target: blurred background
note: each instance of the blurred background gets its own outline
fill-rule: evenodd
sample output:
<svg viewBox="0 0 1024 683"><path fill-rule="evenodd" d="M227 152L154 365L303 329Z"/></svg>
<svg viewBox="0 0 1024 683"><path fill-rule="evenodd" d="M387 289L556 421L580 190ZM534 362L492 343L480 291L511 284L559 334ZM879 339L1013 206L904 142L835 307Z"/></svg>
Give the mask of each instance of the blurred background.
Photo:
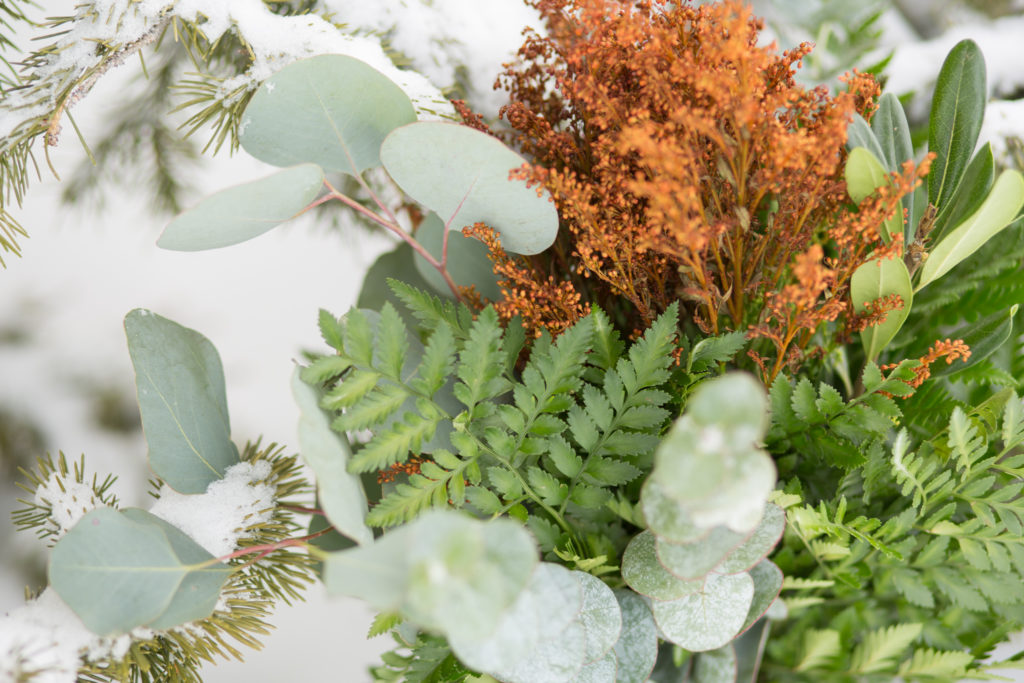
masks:
<svg viewBox="0 0 1024 683"><path fill-rule="evenodd" d="M85 453L87 472L118 475L115 491L126 505L145 505L148 472L122 321L128 310L143 306L204 334L217 346L224 365L233 433L239 442L260 437L294 448L297 413L288 386L293 364L305 349L319 349L317 309L341 313L355 303L363 273L393 242L338 212L306 217L231 249L189 254L158 250L153 243L175 208L189 206L210 192L267 174L269 168L241 153L200 156L201 138L184 143L173 133L183 117L126 106L150 87L136 61L107 74L73 113L100 164L93 166L70 131L50 154L61 181L46 172L33 184L16 216L29 232L20 258L5 256L6 269L0 270L0 518L16 508L18 468L29 468L38 455L62 452L73 461ZM799 77L806 82L835 84L849 67L881 72L889 90L904 96L919 124L926 118L934 78L947 51L960 39L971 36L986 53L991 98L981 139L991 139L1003 164L1020 167L1024 120L1024 3L1020 0L863 0L854 7L845 0L758 0L753 9L767 20L766 36L786 49L806 39L818 44ZM522 26L537 22L521 0L379 0L373 5L328 0L298 3L335 12L334 20L373 31L437 84L467 96L476 110L493 119L502 98L490 88L499 69L519 45ZM247 652L244 678L251 683L291 680L368 681L365 669L390 645L385 638L364 639L372 614L357 601L327 599L315 585L304 603L281 607L273 619L277 630L260 653ZM22 603L26 587L36 592L45 584L45 545L0 521L0 614ZM30 13L35 19L74 12L75 0L47 0ZM207 668L209 682L241 680L241 664L226 663ZM31 32L22 33L17 47L30 49ZM19 58L11 49L4 55L13 63Z"/></svg>

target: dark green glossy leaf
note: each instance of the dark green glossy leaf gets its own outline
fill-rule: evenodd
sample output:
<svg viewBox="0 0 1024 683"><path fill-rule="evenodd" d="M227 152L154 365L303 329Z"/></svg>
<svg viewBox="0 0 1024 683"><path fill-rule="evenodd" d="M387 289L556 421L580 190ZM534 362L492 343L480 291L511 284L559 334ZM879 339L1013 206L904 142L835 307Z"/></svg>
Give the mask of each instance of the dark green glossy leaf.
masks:
<svg viewBox="0 0 1024 683"><path fill-rule="evenodd" d="M135 309L126 316L125 325L130 355L135 369L138 398L145 437L149 448L149 462L154 472L176 491L189 494L203 493L211 482L222 478L227 468L239 461L237 448L231 440L223 371L219 356L213 345L201 334L144 309Z"/></svg>
<svg viewBox="0 0 1024 683"><path fill-rule="evenodd" d="M897 97L891 93L885 93L879 98L878 109L871 120L871 127L882 149L886 166L890 172L901 172L903 163L914 158L914 149L905 112ZM920 215L921 211L915 204L915 193L912 192L902 198L901 205L907 211L908 220L904 228L905 244L913 243L916 224L913 220L916 215Z"/></svg>
<svg viewBox="0 0 1024 683"><path fill-rule="evenodd" d="M929 201L941 211L952 195L961 178L975 148L982 123L987 95L984 57L978 45L973 40L962 40L951 50L941 68L933 97L929 125L929 150L935 154L928 177Z"/></svg>
<svg viewBox="0 0 1024 683"><path fill-rule="evenodd" d="M955 227L969 217L981 206L992 187L995 175L995 163L990 142L985 144L977 152L966 169L951 198L937 215L932 231L929 236L931 244L936 244Z"/></svg>

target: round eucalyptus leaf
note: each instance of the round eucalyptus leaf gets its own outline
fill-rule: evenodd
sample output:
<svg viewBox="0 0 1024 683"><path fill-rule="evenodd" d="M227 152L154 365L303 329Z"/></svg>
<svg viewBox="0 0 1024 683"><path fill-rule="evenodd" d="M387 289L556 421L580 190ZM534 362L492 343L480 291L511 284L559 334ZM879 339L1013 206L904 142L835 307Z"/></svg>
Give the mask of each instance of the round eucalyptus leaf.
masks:
<svg viewBox="0 0 1024 683"><path fill-rule="evenodd" d="M754 582L754 596L747 616L740 631L746 631L759 619L768 612L769 608L776 602L781 590L784 577L781 570L769 560L763 560L748 572Z"/></svg>
<svg viewBox="0 0 1024 683"><path fill-rule="evenodd" d="M699 425L717 425L743 439L749 438L757 442L767 429L769 424L767 395L763 386L750 374L743 372L732 372L701 383L690 399L686 407L686 414ZM751 430L749 437L745 432L741 432L740 428Z"/></svg>
<svg viewBox="0 0 1024 683"><path fill-rule="evenodd" d="M223 371L219 355L210 341L197 332L143 309L135 309L125 317L125 327L130 356L135 370L138 400L151 468L161 479L178 492L188 494L204 493L210 483L222 478L227 468L239 462L238 451L231 439Z"/></svg>
<svg viewBox="0 0 1024 683"><path fill-rule="evenodd" d="M701 591L674 601L661 602L655 601L652 605L652 611L657 624L666 639L692 652L700 652L717 649L728 643L738 634L746 619L754 594L754 582L748 573L728 575L709 574Z"/></svg>
<svg viewBox="0 0 1024 683"><path fill-rule="evenodd" d="M681 543L693 542L705 537L710 533L710 529L696 526L689 517L686 510L682 505L666 495L662 488L650 477L644 484L640 498L643 514L648 528L653 534L670 542Z"/></svg>
<svg viewBox="0 0 1024 683"><path fill-rule="evenodd" d="M697 656L693 674L693 683L735 683L737 678L737 658L734 646L730 643L719 649L703 652Z"/></svg>
<svg viewBox="0 0 1024 683"><path fill-rule="evenodd" d="M574 623L581 611L583 600L581 586L570 571L560 565L542 562L536 566L525 588L491 628L474 633L463 628L447 634L453 653L469 667L502 678L502 672L512 671L519 661L532 657L542 641L556 640L570 624ZM580 667L585 653L585 641L580 650Z"/></svg>
<svg viewBox="0 0 1024 683"><path fill-rule="evenodd" d="M363 600L379 611L395 612L400 609L405 599L409 583L409 571L407 559L407 548L411 533L409 525L390 530L372 543L345 550L328 554L324 557L322 579L329 595L356 597Z"/></svg>
<svg viewBox="0 0 1024 683"><path fill-rule="evenodd" d="M149 629L163 630L208 617L213 613L220 598L220 591L233 569L222 562L199 569L192 569L185 575L165 611L156 619L146 624ZM181 530L157 516L138 508L127 508L120 511L122 515L134 521L154 525L163 531L179 561L184 565L196 566L213 559L212 555Z"/></svg>
<svg viewBox="0 0 1024 683"><path fill-rule="evenodd" d="M415 521L408 548L409 592L402 611L413 621L427 627L436 628L450 635L461 633L470 636L493 629L498 620L524 590L538 561L538 554L531 535L520 525L507 519L499 519L486 523L449 511L436 510L421 514Z"/></svg>
<svg viewBox="0 0 1024 683"><path fill-rule="evenodd" d="M306 162L314 163L327 170L357 175L363 171L380 165L380 147L386 136L395 128L416 121L415 111L409 99L395 83L362 61L344 55L320 55L291 63L262 84L242 115L239 138L244 149L254 157L272 165L283 167Z"/></svg>
<svg viewBox="0 0 1024 683"><path fill-rule="evenodd" d="M617 683L642 683L648 679L656 663L658 651L658 641L657 628L650 609L645 601L634 592L624 589L615 590L615 596L619 603L623 624L621 636L613 648L618 664Z"/></svg>
<svg viewBox="0 0 1024 683"><path fill-rule="evenodd" d="M781 507L769 502L765 507L765 512L760 523L751 535L737 548L729 552L728 556L717 566L713 569L716 573L725 574L742 572L749 570L756 565L772 551L779 541L785 529L786 520L784 512Z"/></svg>
<svg viewBox="0 0 1024 683"><path fill-rule="evenodd" d="M168 535L166 523L140 510L141 518L105 507L90 511L58 541L51 553L48 573L49 583L90 630L103 636L125 633L136 627L153 624L180 625L179 618L201 618L210 614L228 573L222 563L198 569L194 565L213 558L178 530L173 545ZM188 565L179 558L176 548L189 560Z"/></svg>
<svg viewBox="0 0 1024 683"><path fill-rule="evenodd" d="M622 614L614 593L604 582L586 572L574 571L573 575L581 586L583 602L578 620L583 625L586 636L586 645L585 662L589 664L595 663L606 656L618 640L622 632Z"/></svg>
<svg viewBox="0 0 1024 683"><path fill-rule="evenodd" d="M603 658L585 665L574 680L574 683L617 683L618 680L617 675L618 665L616 657L613 652L609 652Z"/></svg>
<svg viewBox="0 0 1024 683"><path fill-rule="evenodd" d="M488 256L488 249L479 240L464 235L457 231L449 231L447 270L456 284L462 286L474 286L479 294L490 300L495 301L501 298L501 289ZM435 213L431 213L421 223L415 233L415 240L440 262L443 253L444 223ZM453 293L438 270L419 254L415 252L414 260L416 268L421 277L438 293L447 297L452 297Z"/></svg>
<svg viewBox="0 0 1024 683"><path fill-rule="evenodd" d="M495 674L497 678L508 683L563 683L577 679L583 669L586 649L586 639L585 630L580 622L574 621L567 625L555 638L541 639L529 656L519 660L511 667Z"/></svg>
<svg viewBox="0 0 1024 683"><path fill-rule="evenodd" d="M358 476L347 471L347 465L351 455L351 450L344 436L331 429L330 420L320 407L320 399L317 391L301 380L298 366L293 373L291 389L300 411L298 434L300 448L303 459L313 470L316 475L318 498L327 518L336 530L361 544L373 543L373 535L365 522L368 506L362 483Z"/></svg>
<svg viewBox="0 0 1024 683"><path fill-rule="evenodd" d="M659 561L656 551L657 538L649 531L644 531L632 539L625 550L622 562L622 575L627 584L638 593L657 600L675 600L699 591L704 583L700 580L685 581L670 573Z"/></svg>
<svg viewBox="0 0 1024 683"><path fill-rule="evenodd" d="M708 537L688 544L673 544L658 538L656 545L656 552L659 561L670 573L684 580L700 580L733 551L745 542L745 536L732 531L724 527L714 527Z"/></svg>
<svg viewBox="0 0 1024 683"><path fill-rule="evenodd" d="M197 205L179 215L166 226L156 244L161 248L179 251L198 251L228 246L252 239L297 216L317 197L323 187L324 175L321 168L313 164L303 164L279 171L269 177L223 190L204 199Z"/></svg>
<svg viewBox="0 0 1024 683"><path fill-rule="evenodd" d="M528 162L492 136L462 125L439 122L417 122L397 129L388 136L381 147L380 156L386 170L406 194L436 213L455 231L478 222L486 223L500 234L502 246L506 251L521 254L537 254L554 243L558 228L557 210L546 194L538 195L536 188L528 188L523 180L509 180L509 172Z"/></svg>

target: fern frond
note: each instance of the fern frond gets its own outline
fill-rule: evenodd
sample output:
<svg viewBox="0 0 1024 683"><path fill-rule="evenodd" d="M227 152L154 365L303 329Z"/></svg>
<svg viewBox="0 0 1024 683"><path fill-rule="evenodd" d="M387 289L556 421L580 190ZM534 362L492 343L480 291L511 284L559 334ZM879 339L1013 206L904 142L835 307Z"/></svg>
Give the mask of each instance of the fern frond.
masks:
<svg viewBox="0 0 1024 683"><path fill-rule="evenodd" d="M864 674L881 672L891 670L897 661L922 632L922 625L918 623L897 625L869 632L865 634L860 644L854 649L849 672L856 674Z"/></svg>

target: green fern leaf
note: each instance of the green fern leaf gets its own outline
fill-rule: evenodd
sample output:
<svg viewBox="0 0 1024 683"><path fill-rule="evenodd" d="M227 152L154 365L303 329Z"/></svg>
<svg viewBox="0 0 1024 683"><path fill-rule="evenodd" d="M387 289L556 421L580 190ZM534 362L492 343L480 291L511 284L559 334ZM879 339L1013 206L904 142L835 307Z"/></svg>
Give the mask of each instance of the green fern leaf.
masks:
<svg viewBox="0 0 1024 683"><path fill-rule="evenodd" d="M566 498L568 494L568 486L540 468L533 465L527 471L527 477L529 485L540 498L546 503L550 505L560 505Z"/></svg>
<svg viewBox="0 0 1024 683"><path fill-rule="evenodd" d="M421 362L416 376L409 381L409 387L423 396L432 397L440 390L454 370L455 358L455 338L449 326L440 326L433 333L427 342Z"/></svg>
<svg viewBox="0 0 1024 683"><path fill-rule="evenodd" d="M343 431L355 431L369 429L383 423L403 406L408 395L404 387L391 384L381 384L356 403L350 407L336 420L335 424Z"/></svg>
<svg viewBox="0 0 1024 683"><path fill-rule="evenodd" d="M804 425L811 425L820 423L824 421L824 417L816 405L817 395L811 382L806 378L802 378L793 390L791 406L795 415Z"/></svg>
<svg viewBox="0 0 1024 683"><path fill-rule="evenodd" d="M618 486L632 481L642 473L640 469L626 462L591 456L586 462L583 472L589 482L598 486Z"/></svg>
<svg viewBox="0 0 1024 683"><path fill-rule="evenodd" d="M921 574L916 570L905 567L897 567L892 570L891 577L895 588L912 604L929 609L934 608L935 604L934 597L931 591L923 580Z"/></svg>
<svg viewBox="0 0 1024 683"><path fill-rule="evenodd" d="M374 367L389 378L398 381L402 380L402 373L406 355L409 349L408 332L403 321L395 308L389 302L385 302L380 311L380 318L377 326L374 353Z"/></svg>
<svg viewBox="0 0 1024 683"><path fill-rule="evenodd" d="M603 507L611 498L611 493L605 489L580 483L577 483L573 488L570 499L574 503L585 509L597 509Z"/></svg>
<svg viewBox="0 0 1024 683"><path fill-rule="evenodd" d="M592 314L594 328L593 347L589 362L601 370L608 370L614 367L621 356L625 347L618 332L611 323L610 319L601 309L594 307Z"/></svg>
<svg viewBox="0 0 1024 683"><path fill-rule="evenodd" d="M319 314L318 323L321 335L325 342L334 349L340 351L344 349L343 335L344 337L343 326L337 317L324 309L320 309Z"/></svg>
<svg viewBox="0 0 1024 683"><path fill-rule="evenodd" d="M475 486L469 488L466 492L466 498L468 503L486 515L496 515L501 513L504 508L499 498L492 492L484 487Z"/></svg>
<svg viewBox="0 0 1024 683"><path fill-rule="evenodd" d="M561 436L555 436L548 440L548 454L557 470L570 479L577 477L583 469L583 461L581 457L577 455L567 441Z"/></svg>
<svg viewBox="0 0 1024 683"><path fill-rule="evenodd" d="M470 329L467 343L459 355L459 361L456 374L460 381L454 386L454 396L468 408L470 418L476 417L475 409L480 402L496 397L508 390L508 383L503 376L504 360L501 342L502 334L497 315L493 308L486 308L479 316Z"/></svg>
<svg viewBox="0 0 1024 683"><path fill-rule="evenodd" d="M387 283L396 296L428 332L433 331L442 326L446 326L457 332L462 332L463 328L454 304L448 300L443 301L438 297L413 287L403 282L388 278Z"/></svg>
<svg viewBox="0 0 1024 683"><path fill-rule="evenodd" d="M849 671L855 674L864 674L882 672L892 669L898 660L921 633L922 625L918 623L896 625L866 633L861 642L854 650Z"/></svg>
<svg viewBox="0 0 1024 683"><path fill-rule="evenodd" d="M629 381L621 369L625 364L624 359L620 359L617 369L627 391L633 394L641 389L663 384L669 377L668 369L673 361L671 354L678 324L678 303L674 302L655 321L639 341L633 344L628 351L629 365Z"/></svg>
<svg viewBox="0 0 1024 683"><path fill-rule="evenodd" d="M834 630L823 630L809 629L803 633L803 640L800 658L794 669L798 671L805 671L826 668L836 660L841 653L841 645L839 632Z"/></svg>
<svg viewBox="0 0 1024 683"><path fill-rule="evenodd" d="M921 677L928 678L951 679L960 678L966 675L967 667L974 661L974 657L968 652L950 651L941 651L930 649L915 649L912 657L903 663L899 669L898 674L901 678L909 679Z"/></svg>
<svg viewBox="0 0 1024 683"><path fill-rule="evenodd" d="M363 312L353 307L346 315L343 321L344 353L357 364L363 367L371 367L373 363L374 334L369 321Z"/></svg>
<svg viewBox="0 0 1024 683"><path fill-rule="evenodd" d="M332 410L340 410L351 407L363 399L376 388L381 376L376 372L371 370L357 369L345 377L343 381L326 393L322 401L322 407Z"/></svg>
<svg viewBox="0 0 1024 683"><path fill-rule="evenodd" d="M350 470L358 473L382 470L397 462L404 461L410 453L418 453L421 444L433 438L439 420L429 420L413 413L406 413L401 421L394 423L391 428L378 434L353 455L350 465Z"/></svg>

